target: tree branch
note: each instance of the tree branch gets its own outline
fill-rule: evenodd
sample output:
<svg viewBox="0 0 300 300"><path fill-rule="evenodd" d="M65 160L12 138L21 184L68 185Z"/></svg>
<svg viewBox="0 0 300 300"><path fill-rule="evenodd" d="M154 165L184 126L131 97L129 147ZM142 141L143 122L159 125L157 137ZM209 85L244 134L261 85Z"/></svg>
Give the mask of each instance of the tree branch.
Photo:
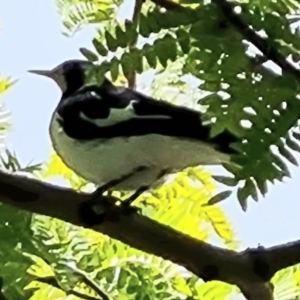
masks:
<svg viewBox="0 0 300 300"><path fill-rule="evenodd" d="M258 35L254 30L250 28L248 24L244 22L234 11L235 4L231 3L226 0L212 0L221 10L226 19L231 23L242 36L250 42L269 60L271 60L279 66L285 72L289 74L299 81L300 81L300 71L285 59L287 58L279 52L276 47L275 47L269 42L267 38L263 38ZM190 8L183 6L170 0L150 0L154 3L161 7L163 7L168 10L176 11L191 10Z"/></svg>
<svg viewBox="0 0 300 300"><path fill-rule="evenodd" d="M264 253L264 259L267 261L271 268L270 272L275 273L280 270L294 265L299 263L300 261L300 240L292 242L282 245L280 245L265 249L263 253Z"/></svg>
<svg viewBox="0 0 300 300"><path fill-rule="evenodd" d="M135 0L134 12L133 13L132 20L138 27L139 22L140 14L142 8L143 2L143 0ZM127 79L128 81L128 87L132 89L135 89L136 87L136 72L135 72ZM135 43L129 46L130 48L131 49L136 47L137 41L137 37Z"/></svg>
<svg viewBox="0 0 300 300"><path fill-rule="evenodd" d="M260 247L256 249L250 249L240 252L219 248L184 234L135 212L126 216L116 204L119 199L111 197L103 197L103 201L98 201L101 208L96 210L99 214L100 224L91 228L96 231L107 235L137 249L163 258L185 267L197 276L206 281L218 280L237 285L248 299L272 300L273 288L269 281L277 270L300 262L299 246L300 242L269 248ZM87 227L80 217L79 209L83 203L90 199L90 195L85 193L79 193L66 188L62 188L25 177L0 172L0 202L13 206L20 209L57 218L75 225Z"/></svg>

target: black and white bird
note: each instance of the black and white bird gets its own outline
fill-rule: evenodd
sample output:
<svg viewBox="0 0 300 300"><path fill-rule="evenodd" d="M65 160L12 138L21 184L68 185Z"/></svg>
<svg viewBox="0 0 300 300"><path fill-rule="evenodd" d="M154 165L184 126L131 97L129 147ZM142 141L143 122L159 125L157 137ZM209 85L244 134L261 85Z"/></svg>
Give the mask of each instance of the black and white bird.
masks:
<svg viewBox="0 0 300 300"><path fill-rule="evenodd" d="M135 191L163 183L164 175L176 172L190 166L220 164L229 160L231 154L236 153L229 145L237 140L235 136L225 132L213 138L209 135L210 130L209 126L204 126L201 121L201 116L198 111L154 99L129 88L115 86L106 79L102 85L89 85L87 81L89 71L94 67L92 63L80 60L69 60L49 71L29 71L34 73L52 78L58 85L62 92L62 97L52 116L50 127L50 134L54 149L68 167L87 180L99 186L120 178L124 178L114 186L115 190Z"/></svg>

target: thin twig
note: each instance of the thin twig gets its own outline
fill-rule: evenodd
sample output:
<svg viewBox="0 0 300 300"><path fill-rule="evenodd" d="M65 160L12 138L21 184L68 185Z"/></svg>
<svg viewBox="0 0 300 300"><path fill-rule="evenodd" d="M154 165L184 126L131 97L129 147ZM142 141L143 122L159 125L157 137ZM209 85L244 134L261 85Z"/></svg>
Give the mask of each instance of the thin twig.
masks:
<svg viewBox="0 0 300 300"><path fill-rule="evenodd" d="M74 274L75 274L81 278L83 282L93 290L100 296L102 300L110 300L110 297L106 294L105 294L97 283L88 276L85 272L81 270L76 268L77 269L72 268Z"/></svg>
<svg viewBox="0 0 300 300"><path fill-rule="evenodd" d="M165 9L174 11L191 10L189 9L184 7L170 0L153 0L151 1L161 7L165 8ZM141 10L144 0L136 0L135 3L134 11L133 13L132 20L138 27ZM136 72L134 72L128 79L127 77L128 83L128 87L132 89L136 89ZM137 43L137 39L133 44L129 46L130 49L135 48Z"/></svg>
<svg viewBox="0 0 300 300"><path fill-rule="evenodd" d="M135 25L138 26L139 22L140 15L143 3L143 0L136 0L135 3L134 11L133 13L132 20ZM134 73L127 79L128 81L128 87L132 89L135 89L136 87L136 72L132 72ZM135 48L137 43L137 38L135 42L129 46L130 49Z"/></svg>
<svg viewBox="0 0 300 300"><path fill-rule="evenodd" d="M71 291L67 291L66 294L69 295L73 295L84 300L102 300L102 298L95 297L88 295L85 294L74 290L69 290Z"/></svg>
<svg viewBox="0 0 300 300"><path fill-rule="evenodd" d="M60 285L58 284L57 279L53 276L50 276L46 277L34 278L35 281L43 283L49 285L58 289L62 289ZM68 295L73 295L84 300L102 300L102 298L91 296L74 290L69 290L65 291L64 289L64 292ZM105 299L103 298L105 300L107 299Z"/></svg>

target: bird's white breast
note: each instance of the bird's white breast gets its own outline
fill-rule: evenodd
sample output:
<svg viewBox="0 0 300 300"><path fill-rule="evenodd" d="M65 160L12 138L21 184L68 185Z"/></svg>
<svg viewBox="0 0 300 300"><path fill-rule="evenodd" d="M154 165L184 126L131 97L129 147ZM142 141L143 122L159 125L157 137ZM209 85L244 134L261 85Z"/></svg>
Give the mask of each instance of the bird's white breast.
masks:
<svg viewBox="0 0 300 300"><path fill-rule="evenodd" d="M50 127L50 134L54 149L68 167L87 180L96 184L101 185L130 173L135 169L141 166L147 167L148 169L137 174L116 187L116 189L129 190L134 190L144 185L151 185L157 181L157 177L164 169L179 170L183 169L189 166L194 166L202 164L216 164L229 159L225 154L221 154L207 144L188 139L169 137L155 134L151 134L142 136L124 137L120 137L109 139L98 139L90 141L78 141L66 136L57 121L57 114L55 113L52 119Z"/></svg>

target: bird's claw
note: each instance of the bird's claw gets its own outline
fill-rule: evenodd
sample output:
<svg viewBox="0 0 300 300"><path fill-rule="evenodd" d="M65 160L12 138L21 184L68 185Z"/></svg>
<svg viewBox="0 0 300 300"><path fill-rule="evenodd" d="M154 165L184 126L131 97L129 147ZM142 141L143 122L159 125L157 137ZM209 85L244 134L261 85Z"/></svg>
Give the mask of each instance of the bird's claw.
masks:
<svg viewBox="0 0 300 300"><path fill-rule="evenodd" d="M97 190L92 193L91 203L97 203L101 198L105 192L131 177L132 176L138 172L144 171L144 170L148 168L144 166L140 166L130 173L120 177L120 178L112 180L109 182L96 189ZM142 186L136 190L133 194L126 199L122 201L119 207L123 213L127 215L132 213L135 212L141 212L141 209L136 207L132 207L131 205L133 201L137 199L141 194L148 190L149 186Z"/></svg>

